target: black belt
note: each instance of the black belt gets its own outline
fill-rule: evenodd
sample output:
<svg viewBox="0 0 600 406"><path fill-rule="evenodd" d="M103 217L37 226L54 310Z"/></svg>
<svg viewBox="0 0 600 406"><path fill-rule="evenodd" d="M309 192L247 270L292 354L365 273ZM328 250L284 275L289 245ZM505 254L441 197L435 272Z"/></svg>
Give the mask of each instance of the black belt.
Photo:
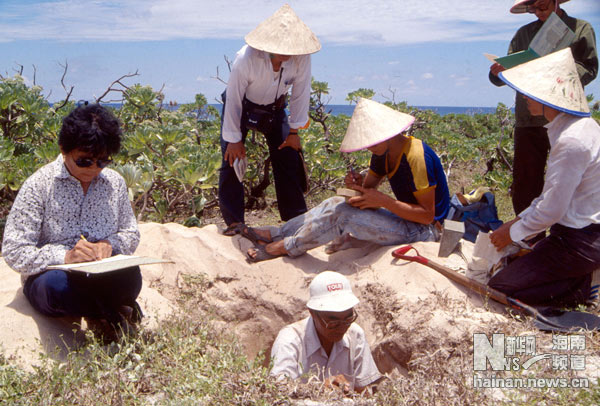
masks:
<svg viewBox="0 0 600 406"><path fill-rule="evenodd" d="M286 94L282 94L275 102L267 105L263 105L255 103L251 101L244 96L242 102L242 106L246 109L250 110L251 109L257 109L269 111L274 112L278 111L283 110L286 106L285 100Z"/></svg>

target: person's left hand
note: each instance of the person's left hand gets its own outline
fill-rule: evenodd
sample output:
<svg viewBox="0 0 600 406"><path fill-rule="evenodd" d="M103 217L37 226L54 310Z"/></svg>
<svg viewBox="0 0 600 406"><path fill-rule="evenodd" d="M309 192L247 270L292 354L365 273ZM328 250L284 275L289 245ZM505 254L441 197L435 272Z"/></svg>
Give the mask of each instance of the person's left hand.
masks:
<svg viewBox="0 0 600 406"><path fill-rule="evenodd" d="M350 393L351 389L351 385L343 374L337 374L339 375L331 376L324 380L324 386L331 389L335 388L339 388L345 394Z"/></svg>
<svg viewBox="0 0 600 406"><path fill-rule="evenodd" d="M501 226L490 235L490 240L495 247L496 247L497 251L500 251L507 246L513 242L510 235L510 228L519 218L517 217L511 221L506 223Z"/></svg>
<svg viewBox="0 0 600 406"><path fill-rule="evenodd" d="M98 260L110 257L112 254L112 246L108 240L100 240L100 241L95 242L94 247L96 254Z"/></svg>
<svg viewBox="0 0 600 406"><path fill-rule="evenodd" d="M390 198L389 196L372 188L365 188L361 186L357 185L348 185L353 189L359 191L363 195L350 198L348 202L351 206L356 207L360 209L375 209L383 207Z"/></svg>
<svg viewBox="0 0 600 406"><path fill-rule="evenodd" d="M280 150L286 147L290 147L295 150L297 151L301 150L301 144L299 135L296 133L290 132L287 137L286 140L277 148Z"/></svg>

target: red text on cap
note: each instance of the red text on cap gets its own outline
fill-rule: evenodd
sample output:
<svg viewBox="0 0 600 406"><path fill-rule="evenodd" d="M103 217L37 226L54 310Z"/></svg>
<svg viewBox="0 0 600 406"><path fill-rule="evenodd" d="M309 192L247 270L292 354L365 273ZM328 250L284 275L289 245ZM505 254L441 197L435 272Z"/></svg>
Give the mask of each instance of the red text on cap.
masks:
<svg viewBox="0 0 600 406"><path fill-rule="evenodd" d="M343 290L343 284L341 283L334 283L332 284L328 284L327 286L327 290L330 292L338 290Z"/></svg>

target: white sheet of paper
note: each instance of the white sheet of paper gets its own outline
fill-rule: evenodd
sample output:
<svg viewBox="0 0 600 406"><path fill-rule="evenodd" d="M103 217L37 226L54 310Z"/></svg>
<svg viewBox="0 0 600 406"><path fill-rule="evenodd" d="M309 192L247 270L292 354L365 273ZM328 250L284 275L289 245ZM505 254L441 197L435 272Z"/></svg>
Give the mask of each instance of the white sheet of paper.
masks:
<svg viewBox="0 0 600 406"><path fill-rule="evenodd" d="M484 53L484 55L487 59L493 63L496 63L496 59L499 57L496 55L490 54L488 53Z"/></svg>
<svg viewBox="0 0 600 406"><path fill-rule="evenodd" d="M242 182L247 169L248 161L247 156L242 159L236 158L233 165L234 170L239 181Z"/></svg>

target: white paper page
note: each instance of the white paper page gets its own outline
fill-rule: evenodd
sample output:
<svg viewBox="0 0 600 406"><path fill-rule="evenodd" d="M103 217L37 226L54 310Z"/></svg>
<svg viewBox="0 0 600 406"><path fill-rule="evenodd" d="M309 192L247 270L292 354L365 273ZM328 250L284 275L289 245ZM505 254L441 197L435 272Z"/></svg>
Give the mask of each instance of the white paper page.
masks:
<svg viewBox="0 0 600 406"><path fill-rule="evenodd" d="M540 29L533 39L529 47L540 56L544 56L564 48L570 45L576 36L563 21L553 12Z"/></svg>

